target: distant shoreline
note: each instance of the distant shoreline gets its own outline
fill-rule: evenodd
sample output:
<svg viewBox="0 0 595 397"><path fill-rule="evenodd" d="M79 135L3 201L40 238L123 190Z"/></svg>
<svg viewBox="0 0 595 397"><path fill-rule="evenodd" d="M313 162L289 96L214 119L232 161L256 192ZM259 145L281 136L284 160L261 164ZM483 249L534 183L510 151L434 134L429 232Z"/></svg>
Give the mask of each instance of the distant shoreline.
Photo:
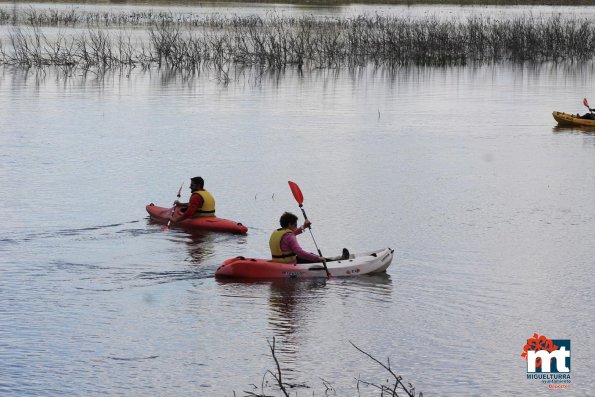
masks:
<svg viewBox="0 0 595 397"><path fill-rule="evenodd" d="M41 3L54 4L58 3L73 4L96 4L100 5L151 4L162 6L173 5L199 5L223 3L282 4L325 6L354 5L360 4L365 5L405 5L418 6L431 5L492 6L595 6L595 0L356 0L352 1L346 0L262 0L258 1L244 0L236 0L232 1L224 0L197 1L185 0L172 1L156 0L98 0L94 1L78 0L66 0L58 1L36 0L35 3ZM19 2L14 2L19 6L26 6L27 3ZM3 3L10 4L10 1L3 1Z"/></svg>

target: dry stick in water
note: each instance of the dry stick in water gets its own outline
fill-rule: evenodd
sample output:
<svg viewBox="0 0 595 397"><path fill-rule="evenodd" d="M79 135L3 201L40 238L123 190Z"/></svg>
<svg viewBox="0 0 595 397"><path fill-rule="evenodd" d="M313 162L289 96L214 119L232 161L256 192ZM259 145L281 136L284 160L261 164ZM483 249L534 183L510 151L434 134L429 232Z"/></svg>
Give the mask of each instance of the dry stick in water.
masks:
<svg viewBox="0 0 595 397"><path fill-rule="evenodd" d="M370 354L366 352L354 344L353 342L349 341L350 344L356 349L370 358L381 366L385 369L392 375L395 380L394 386L392 390L383 385L378 385L371 383L359 380L357 381L379 388L383 392L386 390L392 393L391 396L397 396L396 392L399 385L406 394L410 397L415 397L415 391L411 384L408 385L412 388L408 390L402 382L402 377L393 372L393 371L390 367L390 360L389 358L386 365L381 362ZM420 391L419 397L423 397L423 395Z"/></svg>
<svg viewBox="0 0 595 397"><path fill-rule="evenodd" d="M256 394L253 392L248 391L244 391L248 396L259 397L270 397L264 394L264 390L265 378L267 373L271 374L276 381L280 389L286 397L290 397L282 381L282 373L280 365L276 357L275 350L275 338L274 336L272 344L267 338L267 342L271 351L272 356L276 364L277 370L277 374L274 374L272 371L268 370L263 377L261 385L261 394Z"/></svg>
<svg viewBox="0 0 595 397"><path fill-rule="evenodd" d="M390 367L390 358L386 365L378 360L370 354L360 348L350 341L350 344L359 351L367 356L380 365L390 373L396 381L392 389L385 385L381 385L357 379L357 389L359 395L359 383L374 387L380 390L382 396L393 397L398 396L397 391L404 391L410 397L415 397L415 389L412 384L408 383L409 389L402 383L402 377L396 374ZM248 396L257 397L271 397L264 394L265 380L267 374L271 374L276 381L279 388L286 397L290 397L284 384L282 378L282 372L281 367L275 353L276 343L274 336L271 343L267 338L267 341L277 368L277 374L269 370L263 375L261 387L261 394L257 394L249 391L244 391ZM322 378L321 379L326 389L325 395L332 393L337 393L330 383ZM418 397L423 397L423 393L420 392ZM255 389L258 387L254 385Z"/></svg>
<svg viewBox="0 0 595 397"><path fill-rule="evenodd" d="M271 353L276 364L277 370L277 374L274 374L271 370L267 371L273 376L281 390L284 394L286 397L290 397L284 386L282 380L282 374L279 362L278 361L275 354L275 336L271 339L273 340L272 344L267 339L267 342L271 351Z"/></svg>

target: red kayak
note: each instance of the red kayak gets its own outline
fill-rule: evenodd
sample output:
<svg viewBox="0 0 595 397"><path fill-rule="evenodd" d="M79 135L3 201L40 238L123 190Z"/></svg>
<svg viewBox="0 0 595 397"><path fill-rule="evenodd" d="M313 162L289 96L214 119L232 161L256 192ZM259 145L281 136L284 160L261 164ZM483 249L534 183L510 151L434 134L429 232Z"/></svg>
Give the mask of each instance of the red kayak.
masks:
<svg viewBox="0 0 595 397"><path fill-rule="evenodd" d="M248 229L248 228L241 223L223 218L215 217L203 217L199 218L189 218L177 223L173 223L169 226L176 227L181 227L187 229L226 232L237 234L246 234ZM166 208L157 206L152 203L146 206L146 210L149 214L152 220L162 224L167 224L171 214L172 208ZM179 215L178 208L174 214Z"/></svg>
<svg viewBox="0 0 595 397"><path fill-rule="evenodd" d="M278 263L270 260L240 257L225 260L215 272L215 277L224 277L246 279L277 279L281 278L296 279L307 278L328 277L322 263L296 264ZM390 248L384 248L379 250L351 255L348 259L333 260L327 262L327 268L332 277L340 277L357 276L367 274L385 272L392 262L394 250Z"/></svg>

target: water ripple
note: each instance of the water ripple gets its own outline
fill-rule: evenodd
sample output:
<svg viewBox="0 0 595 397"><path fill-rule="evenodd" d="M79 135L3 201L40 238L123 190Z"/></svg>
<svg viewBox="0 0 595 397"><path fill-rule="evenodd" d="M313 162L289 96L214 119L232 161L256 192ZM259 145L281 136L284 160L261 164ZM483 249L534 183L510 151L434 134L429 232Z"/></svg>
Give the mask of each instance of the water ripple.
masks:
<svg viewBox="0 0 595 397"><path fill-rule="evenodd" d="M122 357L108 356L107 358L112 360L119 361L139 361L150 360L158 358L160 356L154 355L153 356L141 357Z"/></svg>

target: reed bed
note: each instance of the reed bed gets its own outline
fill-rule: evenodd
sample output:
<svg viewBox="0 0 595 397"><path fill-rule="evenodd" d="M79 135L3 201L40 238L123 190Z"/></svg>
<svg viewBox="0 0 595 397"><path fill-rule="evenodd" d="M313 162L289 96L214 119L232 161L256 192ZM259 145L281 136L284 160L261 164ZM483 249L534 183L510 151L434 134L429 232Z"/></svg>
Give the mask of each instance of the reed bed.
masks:
<svg viewBox="0 0 595 397"><path fill-rule="evenodd" d="M560 5L565 6L591 6L595 5L595 0L284 0L282 3L277 0L237 0L234 2L241 3L278 4L313 5L334 6L339 5L362 4L379 4L402 5L480 5L494 5L498 6L515 5L521 5L525 6L529 5L548 6ZM170 6L180 4L180 1L162 0L127 0L126 3L133 4L137 3L142 5L151 4L158 6ZM61 3L71 3L74 5L80 4L82 0L61 0ZM210 3L228 3L230 0L211 0ZM36 3L52 3L54 0L36 0Z"/></svg>
<svg viewBox="0 0 595 397"><path fill-rule="evenodd" d="M36 27L106 27L140 27L157 26L163 24L173 24L183 27L203 27L222 28L226 26L233 26L239 24L261 23L258 17L246 16L247 17L225 16L218 14L208 15L190 12L186 13L180 12L146 10L144 11L122 10L81 10L75 6L67 9L46 9L26 7L15 8L0 8L0 24L22 25Z"/></svg>
<svg viewBox="0 0 595 397"><path fill-rule="evenodd" d="M357 67L371 65L392 67L412 64L441 66L491 62L503 60L516 61L581 60L592 59L595 52L595 26L588 19L564 19L558 16L548 18L527 16L502 20L476 16L463 20L442 20L431 16L421 19L377 15L351 18L317 18L310 16L295 17L273 16L266 18L256 16L207 18L205 27L192 29L164 19L146 29L141 39L137 33L133 39L128 29L109 30L91 26L84 31L75 30L69 35L62 33L50 39L36 26L12 29L0 46L0 63L28 67L46 65L88 68L140 67L147 68L156 66L188 71L210 66L224 73L230 66L256 66L279 70L288 66L314 68Z"/></svg>

